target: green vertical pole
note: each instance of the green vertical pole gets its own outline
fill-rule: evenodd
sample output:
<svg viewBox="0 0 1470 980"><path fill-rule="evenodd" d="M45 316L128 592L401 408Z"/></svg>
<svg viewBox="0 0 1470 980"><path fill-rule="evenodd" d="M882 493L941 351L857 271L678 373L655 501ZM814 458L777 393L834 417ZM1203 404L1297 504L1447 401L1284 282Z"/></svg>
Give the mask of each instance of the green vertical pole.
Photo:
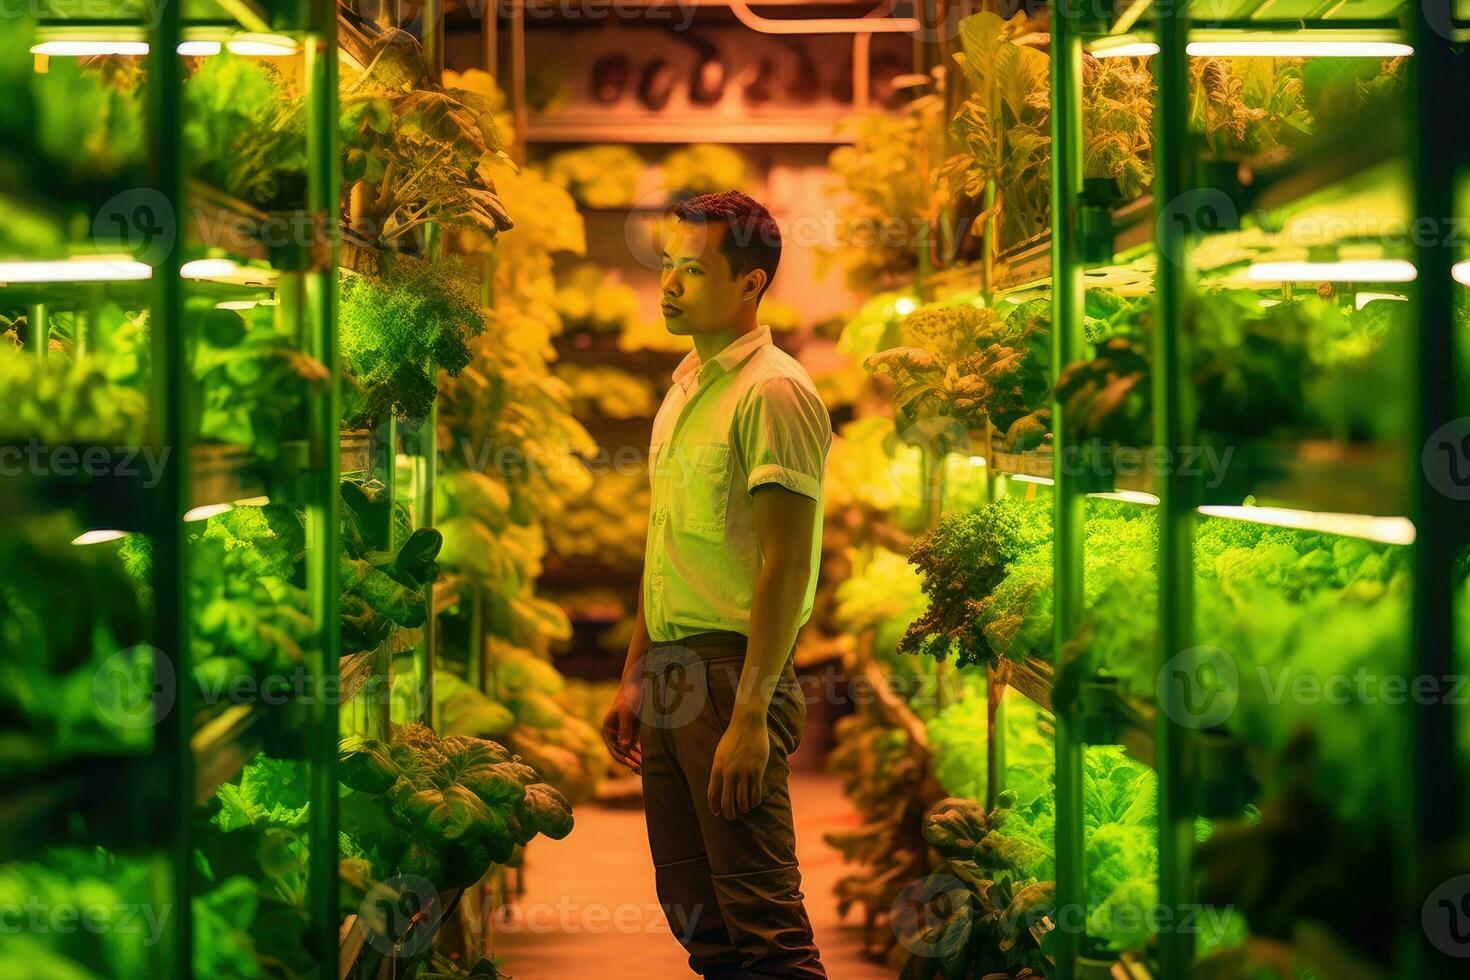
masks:
<svg viewBox="0 0 1470 980"><path fill-rule="evenodd" d="M1409 439L1411 510L1418 532L1415 548L1411 676L1441 678L1459 676L1454 619L1454 563L1467 546L1465 505L1429 481L1420 452L1438 452L1436 431L1468 410L1456 341L1464 342L1463 332L1455 329L1454 245L1459 235L1417 236L1416 331L1412 331L1414 386L1418 402ZM1449 855L1464 826L1464 779L1455 748L1455 711L1450 698L1434 698L1423 704L1408 703L1409 757L1414 764L1402 767L1409 790L1407 811L1398 829L1401 859L1400 878L1409 928L1401 949L1401 976L1435 978L1464 975L1464 969L1428 942L1417 913L1426 901L1425 882L1432 888L1443 875L1430 874L1435 867L1450 867ZM1415 213L1448 230L1451 224L1464 144L1427 139L1422 126L1444 116L1445 92L1463 92L1464 71L1448 37L1425 19L1437 9L1441 28L1450 25L1450 5L1431 4L1413 18L1415 56L1409 62L1412 119L1420 123L1411 150L1414 172Z"/></svg>
<svg viewBox="0 0 1470 980"><path fill-rule="evenodd" d="M158 483L149 496L149 521L153 547L154 643L158 658L173 667L174 697L160 699L154 759L171 777L175 792L163 821L172 852L172 902L176 911L172 942L167 945L170 976L191 976L192 949L190 913L194 768L191 746L193 710L186 534L182 518L189 501L190 385L188 332L184 320L184 286L180 271L185 243L181 234L166 236L166 246L152 276L149 442L161 463ZM181 4L171 3L159 10L149 38L149 114L150 176L153 188L170 207L181 232L186 203L182 154L182 65L176 51L182 32Z"/></svg>
<svg viewBox="0 0 1470 980"><path fill-rule="evenodd" d="M436 82L442 80L442 74L445 66L444 53L444 19L443 0L425 0L422 10L423 23L422 30L425 61L431 76ZM499 8L491 8L486 14L493 17L493 11Z"/></svg>
<svg viewBox="0 0 1470 980"><path fill-rule="evenodd" d="M39 360L44 361L48 358L49 350L50 328L48 309L46 303L35 303L29 305L27 315L28 332L33 348L33 352Z"/></svg>
<svg viewBox="0 0 1470 980"><path fill-rule="evenodd" d="M417 486L419 497L416 508L419 526L432 528L434 521L435 478L437 465L437 438L438 406L436 401L421 431L419 449L422 454L422 477ZM433 682L438 650L438 617L435 612L437 584L432 580L426 588L430 610L424 628L421 689L422 703L422 722L433 728Z"/></svg>
<svg viewBox="0 0 1470 980"><path fill-rule="evenodd" d="M1006 764L1004 687L996 680L994 667L987 670L987 690L991 709L987 713L987 785L986 804L988 810L994 808L1005 787Z"/></svg>
<svg viewBox="0 0 1470 980"><path fill-rule="evenodd" d="M1177 220L1189 189L1187 16L1175 8L1160 8L1156 13L1160 53L1155 60L1155 200L1160 218L1156 224L1157 243L1156 317L1153 333L1153 402L1155 443L1177 460L1179 447L1198 444L1189 391L1188 318L1191 285L1188 258L1193 229ZM1159 900L1163 909L1179 912L1191 900L1193 833L1185 770L1188 731L1170 720L1185 716L1173 702L1184 694L1179 685L1165 684L1157 692L1159 706L1156 736L1156 757L1159 776ZM1194 643L1192 552L1195 488L1174 466L1156 478L1160 500L1159 611L1156 671ZM1171 928L1159 936L1161 974L1164 980L1181 980L1190 974L1193 952L1193 935Z"/></svg>
<svg viewBox="0 0 1470 980"><path fill-rule="evenodd" d="M1082 188L1082 46L1074 16L1064 4L1054 4L1051 22L1052 248L1053 305L1052 380L1057 378L1064 366L1080 357L1083 348L1084 272L1075 216ZM1073 978L1084 938L1086 897L1083 808L1083 756L1081 705L1075 702L1055 704L1057 907L1059 911L1058 977ZM1063 646L1075 636L1083 611L1083 523L1085 519L1085 493L1064 466L1068 453L1062 405L1053 403L1054 553L1055 590L1053 660L1059 664Z"/></svg>
<svg viewBox="0 0 1470 980"><path fill-rule="evenodd" d="M398 539L395 513L397 498L397 461L400 425L395 417L390 417L380 428L384 435L383 454L375 462L389 503L386 527L379 530L386 549L393 550L405 543ZM381 678L379 689L380 700L376 706L376 730L371 733L375 737L386 740L391 730L395 630L380 646L375 657L374 679Z"/></svg>
<svg viewBox="0 0 1470 980"><path fill-rule="evenodd" d="M337 276L339 184L337 136L338 82L335 5L329 0L314 0L307 32L305 75L309 89L307 138L308 170L307 209L314 227L320 224L326 237L327 255L324 266L306 272L306 299L310 325L310 352L329 369L331 380L327 391L313 399L311 407L312 460L307 512L308 544L308 584L313 620L320 634L320 652L315 677L336 679L337 685L319 687L324 692L340 691L341 618L340 613L340 398L341 358L337 335ZM311 721L314 737L311 821L310 883L312 925L322 977L337 975L339 958L339 822L336 766L340 724L339 697L327 695L313 700Z"/></svg>

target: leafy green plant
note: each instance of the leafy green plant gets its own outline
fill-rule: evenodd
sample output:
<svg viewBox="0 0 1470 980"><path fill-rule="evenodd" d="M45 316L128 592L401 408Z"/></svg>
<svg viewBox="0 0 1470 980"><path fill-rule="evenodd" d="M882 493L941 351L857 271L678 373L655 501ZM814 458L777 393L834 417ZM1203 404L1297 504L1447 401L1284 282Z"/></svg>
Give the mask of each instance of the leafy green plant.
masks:
<svg viewBox="0 0 1470 980"><path fill-rule="evenodd" d="M307 160L305 104L300 94L290 90L279 72L267 62L226 53L202 59L184 84L184 140L193 175L207 184L259 208L272 211L305 206Z"/></svg>
<svg viewBox="0 0 1470 980"><path fill-rule="evenodd" d="M424 587L438 576L437 558L444 540L439 529L421 528L401 535L402 544L395 550L378 549L390 502L381 487L348 481L343 483L342 534L343 552L339 560L341 584L342 642L345 651L352 652L374 649L390 635L394 627L417 628L428 618L428 601Z"/></svg>
<svg viewBox="0 0 1470 980"><path fill-rule="evenodd" d="M295 670L304 669L319 637L310 615L307 591L295 583L302 520L292 508L274 505L267 507L237 507L204 522L191 536L191 601L196 611L192 644L196 664L194 677L211 703L216 702L235 680L244 677L267 678L273 684L272 697L289 690Z"/></svg>
<svg viewBox="0 0 1470 980"><path fill-rule="evenodd" d="M598 332L618 332L638 318L638 297L634 289L625 283L618 272L592 263L581 263L569 272L558 286L555 303L563 330L590 330Z"/></svg>
<svg viewBox="0 0 1470 980"><path fill-rule="evenodd" d="M248 315L226 310L212 309L197 313L200 341L195 345L193 370L201 385L199 435L249 448L261 460L275 460L285 439L305 436L304 415L309 395L322 393L332 380L325 365L300 350L293 337L279 330L274 321L274 307L255 307Z"/></svg>
<svg viewBox="0 0 1470 980"><path fill-rule="evenodd" d="M391 414L409 422L421 422L429 415L438 392L436 371L457 375L472 362L470 342L485 330L485 316L461 283L458 265L451 262L431 265L400 258L382 277L344 276L341 291L340 331L342 350L348 369L362 393L344 414L355 427L368 427Z"/></svg>
<svg viewBox="0 0 1470 980"><path fill-rule="evenodd" d="M146 940L149 934L141 922L133 920L133 929L120 928L125 910L153 911L153 927L165 928L154 903L158 887L155 864L145 858L114 855L100 848L55 848L34 862L10 862L0 867L0 907L13 910L36 909L104 910L106 927L64 931L60 928L15 930L0 947L0 968L14 976L49 976L63 978L146 976L163 967ZM158 937L166 949L166 935Z"/></svg>
<svg viewBox="0 0 1470 980"><path fill-rule="evenodd" d="M359 29L346 15L339 15L341 44L365 70L344 72L338 128L342 159L344 225L361 242L381 246L394 244L415 229L433 221L446 228L466 227L492 238L513 225L493 183L493 168L508 160L495 121L493 101L468 88L448 91L432 82L419 43L404 31L369 32Z"/></svg>
<svg viewBox="0 0 1470 980"><path fill-rule="evenodd" d="M643 161L631 147L623 144L599 144L558 152L546 161L545 172L548 179L568 191L583 205L594 208L619 208L631 205L637 196L637 188L644 169Z"/></svg>
<svg viewBox="0 0 1470 980"><path fill-rule="evenodd" d="M91 357L71 361L63 357L38 358L33 351L23 351L0 338L0 394L8 408L0 422L0 441L20 443L33 438L52 446L85 444L120 448L140 443L146 420L146 401L140 392L111 381L108 362L105 358Z"/></svg>
<svg viewBox="0 0 1470 980"><path fill-rule="evenodd" d="M1124 199L1136 198L1150 188L1153 180L1152 135L1153 81L1144 59L1126 58L1099 59L1083 53L1083 177L1112 180Z"/></svg>
<svg viewBox="0 0 1470 980"><path fill-rule="evenodd" d="M987 637L984 601L1005 578L1009 564L1018 556L1050 538L1049 501L1018 502L1007 498L974 511L945 516L936 528L917 539L908 559L921 570L930 606L909 627L899 646L900 652L920 654L943 661L953 652L958 665L994 663L999 655Z"/></svg>
<svg viewBox="0 0 1470 980"><path fill-rule="evenodd" d="M896 118L888 114L869 114L846 121L841 128L853 143L831 151L827 167L835 174L846 201L842 245L832 252L847 271L847 280L854 289L870 292L911 274L916 268L919 248L938 254L938 228L940 213L950 199L950 189L939 177L946 160L944 100L940 94L929 93L909 101Z"/></svg>
<svg viewBox="0 0 1470 980"><path fill-rule="evenodd" d="M83 528L70 513L32 516L0 536L0 620L6 625L0 632L0 774L31 771L73 754L145 751L153 742L150 730L119 725L114 718L131 716L137 707L123 705L130 678L104 669L110 659L146 640L146 612L138 584L129 576L117 542L80 546L71 544Z"/></svg>
<svg viewBox="0 0 1470 980"><path fill-rule="evenodd" d="M1036 44L1045 36L1032 33L1033 23L1022 13L1007 21L991 11L980 11L962 20L959 26L962 51L955 56L972 91L951 124L966 152L948 163L945 174L967 197L982 199L988 187L994 191L993 203L976 219L979 223L994 215L1001 225L1001 240L1022 242L1046 231L1050 212L1049 58Z"/></svg>
<svg viewBox="0 0 1470 980"><path fill-rule="evenodd" d="M693 144L672 150L661 163L663 185L673 191L694 195L723 191L744 189L748 179L746 159L738 150L722 144Z"/></svg>
<svg viewBox="0 0 1470 980"><path fill-rule="evenodd" d="M1405 83L1405 58L1376 59L1370 58L1309 58L1301 66L1303 101L1318 130L1326 131L1333 128L1354 126L1371 117L1371 113L1385 106L1400 93Z"/></svg>
<svg viewBox="0 0 1470 980"><path fill-rule="evenodd" d="M51 58L46 73L33 73L30 81L35 142L54 170L77 182L102 181L136 172L146 158L146 131L143 96L144 74L136 58L103 58L85 61L75 58Z"/></svg>
<svg viewBox="0 0 1470 980"><path fill-rule="evenodd" d="M353 736L340 745L340 779L351 792L342 797L343 856L369 861L373 878L380 881L396 874L411 874L426 878L444 892L468 887L478 881L493 865L510 861L514 852L538 834L562 839L573 829L572 809L563 796L540 779L536 771L497 743L461 735L442 739L421 725L395 725L389 743Z"/></svg>
<svg viewBox="0 0 1470 980"><path fill-rule="evenodd" d="M888 727L875 707L868 703L835 724L837 745L827 759L827 769L841 777L844 793L858 809L863 823L852 830L826 833L823 840L841 853L845 861L856 867L835 885L840 917L859 906L862 910L865 946L869 953L882 958L895 948L899 938L889 922L895 902L906 886L928 874L930 863L921 828L926 796L925 767L904 730Z"/></svg>
<svg viewBox="0 0 1470 980"><path fill-rule="evenodd" d="M926 421L948 419L967 429L982 428L988 421L1004 432L1017 425L1017 442L1040 441L1046 432L1050 318L1026 315L1019 309L1004 321L992 310L968 304L925 306L907 315L898 325L899 345L868 356L865 368L893 380L896 421L902 432L927 432Z"/></svg>
<svg viewBox="0 0 1470 980"><path fill-rule="evenodd" d="M1360 310L1343 310L1335 298L1285 301L1262 307L1259 293L1247 290L1218 290L1204 295L1193 323L1191 380L1197 397L1199 426L1206 434L1249 440L1273 435L1326 433L1344 439L1390 438L1402 432L1403 415L1392 406L1365 405L1360 392L1401 376L1406 352L1405 303L1382 300L1371 301ZM1126 301L1088 322L1089 343L1095 344L1091 358L1065 366L1058 379L1054 395L1061 404L1070 442L1147 446L1151 413L1151 311Z"/></svg>
<svg viewBox="0 0 1470 980"><path fill-rule="evenodd" d="M1283 155L1285 141L1311 133L1312 121L1302 97L1302 59L1244 58L1194 58L1190 60L1190 130L1202 135L1208 152L1217 160L1262 159Z"/></svg>

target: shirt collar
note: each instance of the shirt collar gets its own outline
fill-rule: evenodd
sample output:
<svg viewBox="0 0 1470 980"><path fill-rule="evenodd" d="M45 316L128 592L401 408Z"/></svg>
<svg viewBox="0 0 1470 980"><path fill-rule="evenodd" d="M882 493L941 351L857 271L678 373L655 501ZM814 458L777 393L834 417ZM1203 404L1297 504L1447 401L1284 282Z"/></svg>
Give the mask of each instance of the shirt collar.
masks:
<svg viewBox="0 0 1470 980"><path fill-rule="evenodd" d="M711 363L718 367L723 374L738 367L761 347L773 343L770 327L762 325L740 336L713 358ZM691 381L703 368L697 350L691 350L685 356L673 373L673 380L681 386L687 389Z"/></svg>

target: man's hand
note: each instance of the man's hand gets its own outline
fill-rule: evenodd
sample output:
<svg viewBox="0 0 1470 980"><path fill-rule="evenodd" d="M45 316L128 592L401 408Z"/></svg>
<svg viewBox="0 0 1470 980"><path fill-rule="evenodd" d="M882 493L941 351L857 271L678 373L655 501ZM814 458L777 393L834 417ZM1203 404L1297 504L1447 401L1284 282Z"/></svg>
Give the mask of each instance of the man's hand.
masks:
<svg viewBox="0 0 1470 980"><path fill-rule="evenodd" d="M602 737L612 757L635 773L640 773L642 760L639 716L642 696L641 687L625 683L620 685L602 726Z"/></svg>
<svg viewBox="0 0 1470 980"><path fill-rule="evenodd" d="M734 819L758 806L764 795L764 777L770 751L768 727L765 716L736 714L725 731L717 748L712 765L707 795L709 805L714 815Z"/></svg>

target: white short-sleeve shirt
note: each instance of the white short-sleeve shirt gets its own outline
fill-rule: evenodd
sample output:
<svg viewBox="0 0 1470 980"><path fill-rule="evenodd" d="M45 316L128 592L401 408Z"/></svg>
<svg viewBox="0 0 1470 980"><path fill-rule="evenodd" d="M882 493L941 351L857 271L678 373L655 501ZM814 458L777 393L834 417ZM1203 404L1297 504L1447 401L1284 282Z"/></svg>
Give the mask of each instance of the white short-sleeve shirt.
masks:
<svg viewBox="0 0 1470 980"><path fill-rule="evenodd" d="M770 328L762 326L738 338L706 364L692 350L674 371L674 383L655 417L650 448L651 505L644 574L644 612L650 639L662 643L707 630L730 630L748 634L754 588L761 561L754 523L753 491L760 485L774 483L816 500L821 515L825 463L832 439L830 417L804 367L772 343ZM816 520L810 543L813 573L806 589L798 624L805 623L812 611L821 546L821 519Z"/></svg>

